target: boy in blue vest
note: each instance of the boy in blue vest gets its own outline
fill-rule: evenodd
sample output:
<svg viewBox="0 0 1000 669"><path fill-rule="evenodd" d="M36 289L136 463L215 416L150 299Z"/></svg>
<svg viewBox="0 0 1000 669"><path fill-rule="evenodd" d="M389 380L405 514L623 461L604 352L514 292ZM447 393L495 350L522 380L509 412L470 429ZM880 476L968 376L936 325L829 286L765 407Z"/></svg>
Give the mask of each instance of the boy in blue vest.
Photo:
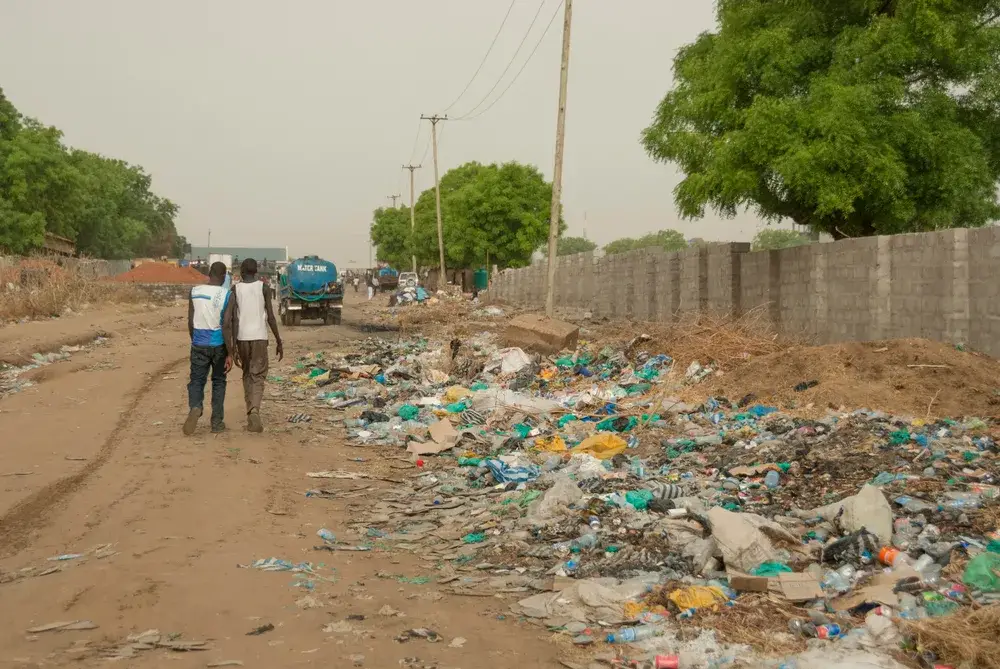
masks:
<svg viewBox="0 0 1000 669"><path fill-rule="evenodd" d="M226 375L232 367L232 359L227 350L222 329L224 313L231 293L226 285L227 269L223 263L215 262L210 266L207 284L193 287L189 296L188 327L192 342L191 353L190 381L188 385L189 413L182 429L185 435L192 435L202 414L206 382L211 368L212 388L211 404L212 408L211 429L214 434L225 430L224 417L224 402L226 390Z"/></svg>

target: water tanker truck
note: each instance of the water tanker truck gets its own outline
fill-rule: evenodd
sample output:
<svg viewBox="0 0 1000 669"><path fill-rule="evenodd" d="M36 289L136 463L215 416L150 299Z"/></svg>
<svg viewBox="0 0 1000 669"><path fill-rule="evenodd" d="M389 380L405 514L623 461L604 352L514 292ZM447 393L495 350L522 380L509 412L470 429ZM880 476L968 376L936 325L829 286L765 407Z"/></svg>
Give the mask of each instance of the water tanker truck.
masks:
<svg viewBox="0 0 1000 669"><path fill-rule="evenodd" d="M278 284L279 312L282 324L298 326L302 320L319 319L328 325L341 323L344 292L335 264L315 256L307 256L291 262L280 271Z"/></svg>

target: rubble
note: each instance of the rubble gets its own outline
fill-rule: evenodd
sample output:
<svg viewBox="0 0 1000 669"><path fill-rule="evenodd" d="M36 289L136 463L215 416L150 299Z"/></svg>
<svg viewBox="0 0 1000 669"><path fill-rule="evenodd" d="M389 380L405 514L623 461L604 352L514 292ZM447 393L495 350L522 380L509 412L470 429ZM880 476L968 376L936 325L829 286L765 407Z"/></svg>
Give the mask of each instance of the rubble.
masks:
<svg viewBox="0 0 1000 669"><path fill-rule="evenodd" d="M409 551L440 570L433 578L451 594L505 597L513 613L567 636L566 642L602 657L610 633L619 658L651 663L656 656L679 657L680 666L900 666L890 655L900 647L916 662L931 642L941 662L960 662L955 645L934 635L934 625L972 611L995 610L1000 600L996 423L975 418L938 419L898 416L862 408L830 410L824 415L760 403L750 395L680 400L720 368L711 362L676 369L669 350L659 351L647 336L617 347L576 340L577 331L552 339L560 348L532 354L528 342L485 334L453 339L361 340L343 355L316 355L300 360L281 388L314 418L303 430L329 424L343 428L351 444L407 473L381 477L333 469L303 476L347 480L369 478L390 484L351 526L363 545L320 549ZM312 573L310 564L270 560L247 566ZM417 627L396 640L439 639L432 631ZM307 493L315 498L339 493L325 490Z"/></svg>

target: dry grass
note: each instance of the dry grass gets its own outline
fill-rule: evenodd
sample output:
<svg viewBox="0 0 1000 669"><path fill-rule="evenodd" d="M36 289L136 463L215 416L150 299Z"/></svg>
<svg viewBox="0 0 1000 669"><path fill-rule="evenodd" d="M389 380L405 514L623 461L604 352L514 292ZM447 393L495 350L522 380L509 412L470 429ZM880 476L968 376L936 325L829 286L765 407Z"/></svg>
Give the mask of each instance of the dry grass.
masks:
<svg viewBox="0 0 1000 669"><path fill-rule="evenodd" d="M14 265L0 268L0 321L53 317L63 314L67 308L78 309L85 304L128 303L141 301L141 294L131 286L80 276L59 266L50 259L23 259Z"/></svg>
<svg viewBox="0 0 1000 669"><path fill-rule="evenodd" d="M645 322L615 322L592 326L593 335L589 338L597 343L623 346L632 338L641 333L649 335L653 339L640 347L652 353L666 353L676 360L675 368L682 371L693 361L712 365L723 370L733 369L753 358L778 352L794 344L789 338L778 335L773 328L764 309L757 308L736 317L707 314L694 314L682 316L676 323Z"/></svg>
<svg viewBox="0 0 1000 669"><path fill-rule="evenodd" d="M905 623L902 630L916 638L919 649L933 651L942 662L957 666L961 665L975 668L1000 669L1000 605L983 608L966 609L949 616Z"/></svg>
<svg viewBox="0 0 1000 669"><path fill-rule="evenodd" d="M806 648L804 639L794 636L789 631L788 624L791 619L806 617L804 612L785 601L780 601L763 594L748 594L737 599L733 606L720 608L719 612L696 618L695 622L700 627L714 630L719 640L727 643L747 645L766 655L773 656L800 652Z"/></svg>

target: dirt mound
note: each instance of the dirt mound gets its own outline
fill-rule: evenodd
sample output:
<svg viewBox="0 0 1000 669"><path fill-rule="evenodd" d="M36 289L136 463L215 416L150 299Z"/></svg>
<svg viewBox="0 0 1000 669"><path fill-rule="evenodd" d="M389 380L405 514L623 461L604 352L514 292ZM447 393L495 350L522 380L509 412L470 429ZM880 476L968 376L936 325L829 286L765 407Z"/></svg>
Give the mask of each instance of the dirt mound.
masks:
<svg viewBox="0 0 1000 669"><path fill-rule="evenodd" d="M128 272L114 277L113 280L119 282L177 284L198 284L206 282L206 276L191 267L180 267L166 263L156 262L150 262L139 265Z"/></svg>
<svg viewBox="0 0 1000 669"><path fill-rule="evenodd" d="M896 340L834 344L821 346L797 346L752 359L720 377L715 376L691 389L702 397L707 393L739 399L753 392L760 402L787 407L804 407L809 404L823 410L829 407L866 408L919 417L996 417L1000 411L1000 362L986 355L958 350L950 345L922 339ZM806 390L795 391L796 384L819 382Z"/></svg>

